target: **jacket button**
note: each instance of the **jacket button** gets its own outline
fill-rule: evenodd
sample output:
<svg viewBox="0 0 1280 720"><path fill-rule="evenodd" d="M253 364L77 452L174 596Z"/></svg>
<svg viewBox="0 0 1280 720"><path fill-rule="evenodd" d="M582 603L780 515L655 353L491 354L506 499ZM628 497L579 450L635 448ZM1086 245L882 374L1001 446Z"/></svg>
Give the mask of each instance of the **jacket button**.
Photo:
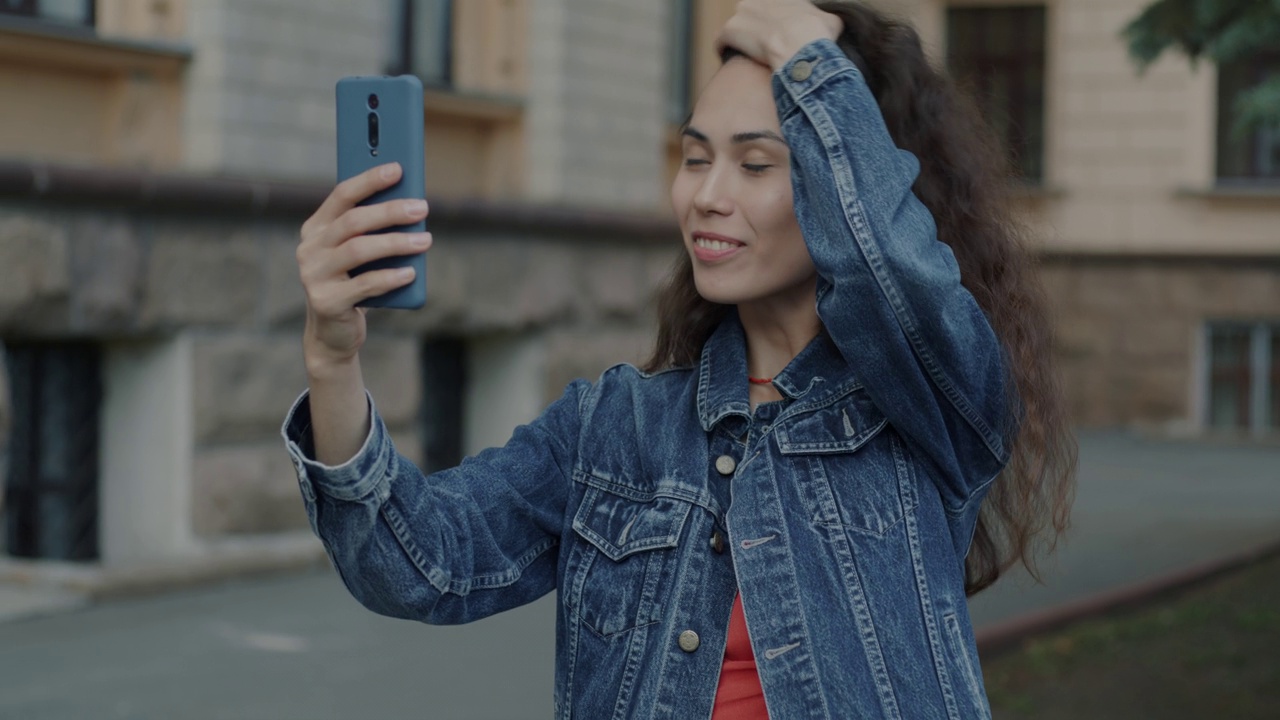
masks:
<svg viewBox="0 0 1280 720"><path fill-rule="evenodd" d="M811 76L812 70L812 64L810 61L802 60L795 63L790 70L791 79L797 82L802 82L806 80Z"/></svg>
<svg viewBox="0 0 1280 720"><path fill-rule="evenodd" d="M711 548L718 554L723 553L724 547L724 539L722 534L716 529L711 537L709 543Z"/></svg>
<svg viewBox="0 0 1280 720"><path fill-rule="evenodd" d="M678 642L679 646L684 652L689 653L695 652L700 645L700 639L697 633L691 630L686 630L679 635Z"/></svg>
<svg viewBox="0 0 1280 720"><path fill-rule="evenodd" d="M736 467L736 462L733 457L726 455L721 455L715 462L715 468L721 475L726 476L732 475Z"/></svg>

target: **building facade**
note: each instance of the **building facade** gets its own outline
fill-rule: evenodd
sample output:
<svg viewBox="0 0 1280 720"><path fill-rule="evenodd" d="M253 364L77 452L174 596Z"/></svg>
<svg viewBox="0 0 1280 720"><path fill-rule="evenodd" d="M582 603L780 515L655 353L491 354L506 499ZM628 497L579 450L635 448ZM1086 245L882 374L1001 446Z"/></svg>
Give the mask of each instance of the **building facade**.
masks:
<svg viewBox="0 0 1280 720"><path fill-rule="evenodd" d="M718 62L711 48L733 0L275 0L21 1L0 11L0 92L13 99L0 116L0 477L5 478L0 540L17 565L73 560L103 570L276 552L315 552L277 430L287 405L305 386L299 343L305 308L293 256L298 227L333 185L333 82L345 75L412 72L424 80L427 184L437 245L428 258L428 305L423 311L374 313L364 365L367 380L403 451L433 469L505 438L577 376L592 378L613 362L641 360L653 335L651 300L679 250L666 190L679 162L679 126ZM1143 6L1142 0L896 0L876 3L915 24L935 61L975 90L1026 180L1019 201L1038 232L1044 277L1054 306L1066 389L1079 424L1274 438L1280 410L1280 133L1231 134L1231 98L1247 83L1280 67L1270 56L1242 68L1194 67L1170 55L1139 76L1118 32Z"/></svg>

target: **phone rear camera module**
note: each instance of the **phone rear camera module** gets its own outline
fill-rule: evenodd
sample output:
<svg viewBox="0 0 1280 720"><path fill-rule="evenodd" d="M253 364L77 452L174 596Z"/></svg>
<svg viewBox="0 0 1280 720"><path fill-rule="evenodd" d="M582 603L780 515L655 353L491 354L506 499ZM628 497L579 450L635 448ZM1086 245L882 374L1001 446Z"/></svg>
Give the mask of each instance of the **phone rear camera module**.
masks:
<svg viewBox="0 0 1280 720"><path fill-rule="evenodd" d="M378 109L379 105L379 97L375 94L370 94L367 101L369 109L374 110Z"/></svg>
<svg viewBox="0 0 1280 720"><path fill-rule="evenodd" d="M371 112L368 116L368 140L370 148L376 148L379 144L379 119L376 113Z"/></svg>

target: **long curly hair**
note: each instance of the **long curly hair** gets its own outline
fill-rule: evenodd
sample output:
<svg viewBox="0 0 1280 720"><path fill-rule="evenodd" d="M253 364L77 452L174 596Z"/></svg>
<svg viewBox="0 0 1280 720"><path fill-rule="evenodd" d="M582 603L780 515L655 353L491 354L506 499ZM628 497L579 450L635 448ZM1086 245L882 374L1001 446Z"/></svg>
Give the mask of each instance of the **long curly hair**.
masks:
<svg viewBox="0 0 1280 720"><path fill-rule="evenodd" d="M843 19L844 29L837 43L864 74L896 145L915 154L922 168L912 190L934 216L939 239L951 247L960 268L962 284L975 298L1007 352L1013 413L1020 419L1011 442L1012 458L984 501L965 566L966 594L978 594L1019 561L1038 579L1037 557L1052 550L1067 528L1075 486L1076 446L1055 368L1052 333L1047 301L1039 281L1035 259L1028 246L1031 233L1015 213L1012 193L1017 180L1006 152L969 97L929 64L916 31L857 2L815 2L816 6ZM697 293L690 259L683 250L658 299L658 330L655 348L644 369L651 371L697 363L706 340L730 309L705 300ZM736 52L728 48L725 59Z"/></svg>

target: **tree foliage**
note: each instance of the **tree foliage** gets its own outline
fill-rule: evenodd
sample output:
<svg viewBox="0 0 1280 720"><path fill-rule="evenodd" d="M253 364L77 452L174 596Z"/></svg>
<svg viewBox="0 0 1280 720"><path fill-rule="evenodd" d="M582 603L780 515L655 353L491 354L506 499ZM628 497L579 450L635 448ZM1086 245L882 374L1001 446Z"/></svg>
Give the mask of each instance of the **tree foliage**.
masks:
<svg viewBox="0 0 1280 720"><path fill-rule="evenodd" d="M1185 55L1194 64L1204 57L1221 66L1250 59L1264 53L1280 56L1280 0L1156 0L1122 30L1132 58L1142 71L1171 48ZM1263 125L1280 125L1280 70L1256 86L1240 95L1234 108L1237 121L1234 132L1242 134Z"/></svg>

